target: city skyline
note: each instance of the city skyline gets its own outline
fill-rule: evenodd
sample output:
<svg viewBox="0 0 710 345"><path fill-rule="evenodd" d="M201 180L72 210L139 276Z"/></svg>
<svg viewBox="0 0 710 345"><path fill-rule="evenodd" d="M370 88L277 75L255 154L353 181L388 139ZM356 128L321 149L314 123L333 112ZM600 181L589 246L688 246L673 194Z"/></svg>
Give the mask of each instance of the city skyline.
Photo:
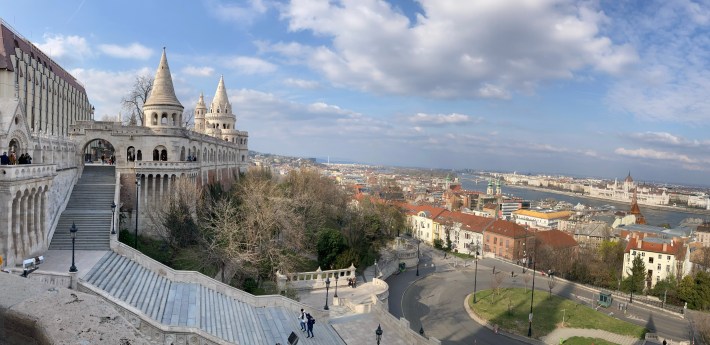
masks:
<svg viewBox="0 0 710 345"><path fill-rule="evenodd" d="M335 158L374 164L439 168L543 172L622 179L631 170L635 179L706 185L710 161L706 131L710 115L707 35L710 22L710 6L690 1L646 2L640 4L548 1L506 1L461 3L454 1L247 1L234 3L209 0L185 3L178 7L167 1L106 3L86 1L34 1L6 4L2 18L85 84L97 120L123 112L119 104L138 74L153 76L162 46L166 47L178 97L187 109L193 108L201 91L211 100L220 75L224 76L239 128L249 129L252 150L286 155Z"/></svg>

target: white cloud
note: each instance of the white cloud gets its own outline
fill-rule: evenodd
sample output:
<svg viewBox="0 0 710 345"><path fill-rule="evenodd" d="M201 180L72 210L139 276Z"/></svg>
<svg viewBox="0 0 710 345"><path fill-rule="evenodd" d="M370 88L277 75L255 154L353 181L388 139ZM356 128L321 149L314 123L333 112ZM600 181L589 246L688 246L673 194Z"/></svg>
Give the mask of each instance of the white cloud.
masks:
<svg viewBox="0 0 710 345"><path fill-rule="evenodd" d="M114 44L103 44L99 45L99 50L103 53L112 57L124 59L131 59L146 60L150 58L153 54L153 50L139 43L134 43L127 45L123 46Z"/></svg>
<svg viewBox="0 0 710 345"><path fill-rule="evenodd" d="M316 81L299 79L288 78L283 81L284 84L288 86L301 88L306 89L316 89L320 87L320 83Z"/></svg>
<svg viewBox="0 0 710 345"><path fill-rule="evenodd" d="M330 40L330 44L307 49L285 43L275 44L272 51L283 51L285 56L296 53L304 54L311 68L320 72L334 83L369 91L399 94L416 94L439 98L509 98L512 91L530 92L538 84L547 80L568 79L591 68L605 73L618 73L638 58L630 45L618 45L600 32L608 20L603 12L592 7L591 2L570 3L560 0L536 1L495 1L419 0L422 10L413 22L387 2L379 0L348 1L292 0L282 13L292 31L309 31L317 36Z"/></svg>
<svg viewBox="0 0 710 345"><path fill-rule="evenodd" d="M131 89L138 75L151 75L152 72L147 67L139 70L117 71L109 71L93 69L86 69L78 68L70 71L70 73L83 83L89 96L89 101L96 107L95 116L96 119L100 119L105 115L114 116L122 111L121 104L121 100Z"/></svg>
<svg viewBox="0 0 710 345"><path fill-rule="evenodd" d="M664 160L671 161L676 161L684 163L697 163L699 160L691 158L686 155L673 152L662 151L651 149L643 148L635 149L617 148L614 152L619 155L630 157L646 159Z"/></svg>
<svg viewBox="0 0 710 345"><path fill-rule="evenodd" d="M444 114L434 114L418 113L414 115L409 117L408 121L413 123L435 125L441 125L460 124L472 122L473 119L468 115L454 113L446 115Z"/></svg>
<svg viewBox="0 0 710 345"><path fill-rule="evenodd" d="M201 77L205 77L213 75L214 71L214 68L205 66L203 67L187 66L182 69L182 73L186 74L187 75Z"/></svg>
<svg viewBox="0 0 710 345"><path fill-rule="evenodd" d="M59 34L43 34L44 43L34 43L39 48L48 56L59 61L70 64L79 62L92 55L92 52L85 38L84 37L71 35L67 36Z"/></svg>
<svg viewBox="0 0 710 345"><path fill-rule="evenodd" d="M256 74L269 73L274 72L277 68L277 66L271 63L261 59L257 58L242 56L229 59L226 63L227 66L234 69L238 72L244 74Z"/></svg>
<svg viewBox="0 0 710 345"><path fill-rule="evenodd" d="M214 16L221 20L233 22L240 24L251 24L256 17L263 14L268 10L268 7L264 0L255 0L243 1L238 4L231 3L227 3L217 0L208 0L204 2L210 13Z"/></svg>

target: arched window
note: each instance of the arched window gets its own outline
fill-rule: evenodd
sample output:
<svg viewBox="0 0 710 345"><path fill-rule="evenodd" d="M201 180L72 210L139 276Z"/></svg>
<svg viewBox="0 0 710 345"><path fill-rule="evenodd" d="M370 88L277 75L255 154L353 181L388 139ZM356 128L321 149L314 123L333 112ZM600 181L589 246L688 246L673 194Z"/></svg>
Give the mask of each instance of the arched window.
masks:
<svg viewBox="0 0 710 345"><path fill-rule="evenodd" d="M245 155L242 155L241 157L241 161L244 162L245 160Z"/></svg>
<svg viewBox="0 0 710 345"><path fill-rule="evenodd" d="M135 161L135 149L133 146L129 146L127 149L127 161L132 162L130 161Z"/></svg>
<svg viewBox="0 0 710 345"><path fill-rule="evenodd" d="M168 125L168 117L167 113L163 113L161 116L161 125L164 125L162 126Z"/></svg>
<svg viewBox="0 0 710 345"><path fill-rule="evenodd" d="M139 151L138 149L137 154L136 156L138 161L142 161L142 153L140 149Z"/></svg>
<svg viewBox="0 0 710 345"><path fill-rule="evenodd" d="M181 147L180 159L181 161L185 161L185 147Z"/></svg>
<svg viewBox="0 0 710 345"><path fill-rule="evenodd" d="M176 112L175 114L174 112L172 115L172 124L173 126L177 126L178 121L177 116Z"/></svg>
<svg viewBox="0 0 710 345"><path fill-rule="evenodd" d="M153 161L158 161L159 159L159 151L158 149L154 149L153 152Z"/></svg>
<svg viewBox="0 0 710 345"><path fill-rule="evenodd" d="M152 121L152 125L157 125L158 123L158 115L157 113L153 113Z"/></svg>
<svg viewBox="0 0 710 345"><path fill-rule="evenodd" d="M168 156L167 151L168 150L164 149L162 151L161 149L160 160L162 161L166 161L168 160Z"/></svg>

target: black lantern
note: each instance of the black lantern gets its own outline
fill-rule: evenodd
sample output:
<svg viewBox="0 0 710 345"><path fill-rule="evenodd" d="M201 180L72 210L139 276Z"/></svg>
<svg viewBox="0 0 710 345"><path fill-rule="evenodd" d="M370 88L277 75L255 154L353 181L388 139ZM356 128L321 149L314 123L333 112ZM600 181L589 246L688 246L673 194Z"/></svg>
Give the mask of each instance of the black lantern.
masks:
<svg viewBox="0 0 710 345"><path fill-rule="evenodd" d="M338 298L337 292L338 282L338 278L340 274L341 273L337 273L335 277L335 289L334 298Z"/></svg>
<svg viewBox="0 0 710 345"><path fill-rule="evenodd" d="M422 336L424 336L424 333L423 326L420 326L419 334Z"/></svg>
<svg viewBox="0 0 710 345"><path fill-rule="evenodd" d="M75 265L75 244L76 234L78 230L76 227L74 221L70 229L70 233L72 241L72 264L69 270L69 272L77 272L78 270L76 266Z"/></svg>
<svg viewBox="0 0 710 345"><path fill-rule="evenodd" d="M378 327L375 332L376 336L377 345L380 345L380 343L383 332L381 328L380 324L378 324Z"/></svg>
<svg viewBox="0 0 710 345"><path fill-rule="evenodd" d="M112 229L111 234L114 235L116 234L115 229L115 211L117 204L116 206L115 202L112 202L111 208L112 212Z"/></svg>
<svg viewBox="0 0 710 345"><path fill-rule="evenodd" d="M325 303L324 310L329 310L328 303L328 293L330 282L329 278L326 278L325 282L326 286L326 298Z"/></svg>

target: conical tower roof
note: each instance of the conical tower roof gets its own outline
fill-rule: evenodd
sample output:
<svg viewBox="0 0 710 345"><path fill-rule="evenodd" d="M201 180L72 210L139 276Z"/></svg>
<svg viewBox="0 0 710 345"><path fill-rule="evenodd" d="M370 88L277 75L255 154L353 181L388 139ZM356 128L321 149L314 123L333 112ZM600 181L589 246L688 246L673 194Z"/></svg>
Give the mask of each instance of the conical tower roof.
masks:
<svg viewBox="0 0 710 345"><path fill-rule="evenodd" d="M645 218L642 214L638 205L637 198L637 192L635 188L633 193L631 206L630 213L636 216L636 224L646 224Z"/></svg>
<svg viewBox="0 0 710 345"><path fill-rule="evenodd" d="M231 108L229 102L227 94L223 76L221 76L218 85L214 98L212 102L212 107L213 111L218 108L223 112L227 112Z"/></svg>
<svg viewBox="0 0 710 345"><path fill-rule="evenodd" d="M202 92L201 91L199 98L199 99L196 106L197 109L206 109L206 106L204 100L204 96Z"/></svg>
<svg viewBox="0 0 710 345"><path fill-rule="evenodd" d="M151 93L144 105L146 106L153 105L166 105L177 106L181 108L184 108L176 97L171 75L166 56L165 48L164 47L160 63L156 72Z"/></svg>

